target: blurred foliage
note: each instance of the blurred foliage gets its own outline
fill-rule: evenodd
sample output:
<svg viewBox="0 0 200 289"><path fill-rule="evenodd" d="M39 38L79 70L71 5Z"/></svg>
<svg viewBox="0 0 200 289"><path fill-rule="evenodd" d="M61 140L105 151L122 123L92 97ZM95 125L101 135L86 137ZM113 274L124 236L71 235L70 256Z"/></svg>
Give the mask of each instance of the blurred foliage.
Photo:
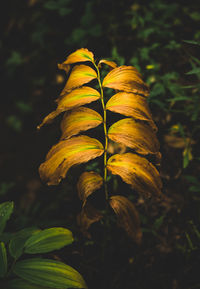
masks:
<svg viewBox="0 0 200 289"><path fill-rule="evenodd" d="M139 1L127 0L89 0L83 1L61 0L57 1L25 0L19 1L9 0L4 3L2 10L5 16L2 25L3 31L0 43L1 52L2 98L0 117L0 127L2 133L0 155L1 180L0 185L0 196L2 201L15 200L18 208L16 219L10 225L15 231L26 226L42 224L46 226L65 225L77 233L78 242L74 250L72 265L80 264L90 287L100 288L131 289L134 281L134 288L172 288L181 289L198 288L200 281L198 275L193 268L198 268L199 261L200 187L199 175L200 167L200 53L200 14L198 1L189 1L143 0ZM48 149L49 143L56 143L59 135L57 122L52 129L44 128L40 134L36 134L36 127L44 116L53 109L53 102L63 87L65 75L58 71L57 64L62 62L69 53L84 46L95 52L95 56L114 60L120 65L134 65L141 72L151 89L149 101L153 116L158 126L163 158L161 169L164 185L163 197L159 201L152 199L144 206L144 200L131 193L140 213L143 230L143 243L141 248L135 248L122 232L119 239L119 229L109 226L107 232L102 231L101 224L91 228L92 240L84 239L77 228L75 218L81 207L76 197L74 176L79 175L79 169L73 169L67 181L56 188L47 188L40 183L37 170ZM127 193L128 188L123 186L116 178L113 182L114 193Z"/></svg>

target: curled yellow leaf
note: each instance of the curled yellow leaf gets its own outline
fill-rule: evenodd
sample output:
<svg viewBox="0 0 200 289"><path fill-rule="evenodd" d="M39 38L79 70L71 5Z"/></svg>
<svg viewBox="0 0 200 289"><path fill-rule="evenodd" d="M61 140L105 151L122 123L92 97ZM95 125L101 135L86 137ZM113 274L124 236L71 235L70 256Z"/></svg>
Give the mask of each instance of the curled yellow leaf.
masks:
<svg viewBox="0 0 200 289"><path fill-rule="evenodd" d="M124 228L127 233L135 242L139 244L141 242L142 234L140 226L140 221L138 213L133 203L125 197L119 195L115 195L110 198L110 205L114 211L117 216L118 222L119 225L123 228Z"/></svg>
<svg viewBox="0 0 200 289"><path fill-rule="evenodd" d="M56 116L65 111L68 111L88 103L98 100L100 97L100 95L98 91L92 88L87 86L82 86L84 87L78 88L65 95L57 100L58 104L57 109L46 116L42 122L38 127L38 129L45 124L51 122Z"/></svg>
<svg viewBox="0 0 200 289"><path fill-rule="evenodd" d="M153 121L152 118L151 113L149 109L148 104L145 98L139 95L131 93L123 92L119 92L111 97L107 103L106 105L106 109L111 111L114 112L119 113L123 115L146 121L150 122L149 123L155 131L157 130L156 126Z"/></svg>
<svg viewBox="0 0 200 289"><path fill-rule="evenodd" d="M119 175L123 181L132 186L132 188L139 192L143 193L146 195L154 193L159 194L161 193L162 183L160 178L159 173L155 167L146 159L138 155L131 153L127 153L123 154L116 154L109 158L107 163L107 167L110 172L115 175Z"/></svg>
<svg viewBox="0 0 200 289"><path fill-rule="evenodd" d="M143 96L148 96L149 94L149 89L147 85L143 82L141 75L134 67L130 66L121 66L112 70L107 74L102 83L103 87L107 87L112 88L116 90L135 93L145 95Z"/></svg>
<svg viewBox="0 0 200 289"><path fill-rule="evenodd" d="M73 110L68 113L66 113L61 123L61 127L62 133L61 139L66 139L71 137L72 136L77 134L82 131L85 131L92 128L96 127L101 124L103 120L100 114L93 110L85 107L80 107L74 110Z"/></svg>
<svg viewBox="0 0 200 289"><path fill-rule="evenodd" d="M79 198L84 202L86 202L85 201L89 195L90 195L101 187L103 183L103 179L98 173L91 171L89 172L84 172L80 177L77 186Z"/></svg>
<svg viewBox="0 0 200 289"><path fill-rule="evenodd" d="M82 62L89 61L93 62L94 60L94 54L92 52L85 48L81 48L70 54L67 58L62 64L67 65L72 64L78 62Z"/></svg>
<svg viewBox="0 0 200 289"><path fill-rule="evenodd" d="M101 65L104 64L108 65L111 69L112 67L112 69L117 67L117 65L114 61L110 61L103 59L99 61L98 66L100 69L101 67Z"/></svg>
<svg viewBox="0 0 200 289"><path fill-rule="evenodd" d="M72 90L83 85L84 84L89 82L92 80L97 78L97 74L95 70L92 68L86 65L76 65L72 70L70 75L64 88L62 92L61 91L61 96L67 93L68 93Z"/></svg>
<svg viewBox="0 0 200 289"><path fill-rule="evenodd" d="M45 181L49 185L55 185L59 183L61 179L65 177L68 170L72 166L86 162L102 155L104 151L103 145L97 140L93 138L86 136L78 136L67 140L61 141L57 144L53 146L46 156L46 161L40 165L39 171L41 179Z"/></svg>
<svg viewBox="0 0 200 289"><path fill-rule="evenodd" d="M108 137L112 140L118 143L121 143L133 149L138 153L146 155L147 154L157 154L159 149L159 143L153 130L149 127L142 123L140 123L133 120L135 119L129 118L125 118L115 123L109 128L108 133Z"/></svg>
<svg viewBox="0 0 200 289"><path fill-rule="evenodd" d="M90 235L87 231L91 225L95 222L100 221L98 220L102 219L103 215L87 201L84 205L81 212L77 217L77 221L79 226L80 226L82 232L88 237L90 237Z"/></svg>

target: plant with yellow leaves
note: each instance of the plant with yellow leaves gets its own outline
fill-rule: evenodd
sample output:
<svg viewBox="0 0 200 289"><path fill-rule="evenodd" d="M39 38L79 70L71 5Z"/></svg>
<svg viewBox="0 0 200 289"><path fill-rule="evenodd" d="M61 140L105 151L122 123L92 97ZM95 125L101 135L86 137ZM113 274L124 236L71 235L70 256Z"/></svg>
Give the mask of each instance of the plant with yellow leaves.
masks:
<svg viewBox="0 0 200 289"><path fill-rule="evenodd" d="M63 63L58 65L59 68L65 70L69 75L66 84L57 101L57 109L45 117L39 128L43 125L51 121L59 114L65 112L61 125L62 134L59 142L51 148L46 157L45 162L40 165L39 172L42 179L50 185L57 185L66 175L68 171L72 166L87 162L103 155L104 163L104 169L103 176L94 171L85 172L80 176L77 187L79 196L83 203L82 211L79 216L79 222L83 230L87 230L92 223L101 219L103 215L89 203L88 198L93 192L104 186L105 198L116 214L120 224L135 241L139 243L141 239L140 223L137 211L132 202L125 197L120 195L111 195L108 189L108 172L121 177L123 181L132 186L133 189L143 194L149 193L154 194L160 194L162 186L159 173L154 165L145 157L151 155L159 162L160 158L159 145L156 135L156 126L152 119L151 115L146 99L149 94L148 86L144 83L140 74L134 67L125 65L117 67L116 63L103 59L96 63L93 53L84 48L81 48L69 55ZM78 135L82 132L96 127L102 124L103 126L105 139L103 144L98 140L85 135ZM108 146L109 142L117 143L126 147L128 149L123 153L109 156ZM107 115L107 111L118 113L127 117L116 122L108 128ZM102 115L90 108L82 106L98 100L102 110ZM100 70L103 63L111 69L102 81L100 75ZM104 88L109 88L115 91L113 96L105 103ZM93 80L97 80L99 89L95 89L86 85ZM83 62L88 62L85 64L79 64Z"/></svg>

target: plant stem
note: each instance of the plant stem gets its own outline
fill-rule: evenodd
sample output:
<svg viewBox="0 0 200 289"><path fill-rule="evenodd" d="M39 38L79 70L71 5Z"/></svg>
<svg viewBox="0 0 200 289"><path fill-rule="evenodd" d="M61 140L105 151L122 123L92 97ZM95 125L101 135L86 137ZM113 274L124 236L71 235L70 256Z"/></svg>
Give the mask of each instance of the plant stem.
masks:
<svg viewBox="0 0 200 289"><path fill-rule="evenodd" d="M104 102L104 98L103 89L100 77L100 72L98 67L94 61L93 63L97 71L97 79L99 84L100 90L101 101L103 110L103 120L104 132L105 138L104 155L104 182L105 194L106 200L108 200L108 196L107 181L107 157L108 141L108 137L106 123L106 107Z"/></svg>

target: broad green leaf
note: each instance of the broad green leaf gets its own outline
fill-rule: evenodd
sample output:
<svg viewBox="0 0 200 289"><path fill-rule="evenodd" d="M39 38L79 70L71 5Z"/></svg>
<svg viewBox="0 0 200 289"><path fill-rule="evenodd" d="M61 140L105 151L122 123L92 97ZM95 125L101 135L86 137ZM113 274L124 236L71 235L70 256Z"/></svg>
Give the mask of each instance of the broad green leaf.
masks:
<svg viewBox="0 0 200 289"><path fill-rule="evenodd" d="M68 113L66 113L61 123L62 134L61 139L67 139L74 135L78 135L81 131L85 131L98 126L99 125L103 122L103 120L100 114L93 110L85 107L80 107Z"/></svg>
<svg viewBox="0 0 200 289"><path fill-rule="evenodd" d="M89 195L90 195L101 187L103 183L103 179L98 173L91 171L89 172L84 172L80 177L77 186L79 197L84 203L85 201Z"/></svg>
<svg viewBox="0 0 200 289"><path fill-rule="evenodd" d="M122 66L115 68L108 73L104 79L102 83L103 87L107 87L122 91L136 93L141 94L145 96L149 96L149 89L147 85L143 82L141 75L134 67L130 66Z"/></svg>
<svg viewBox="0 0 200 289"><path fill-rule="evenodd" d="M97 78L97 74L95 70L92 68L86 65L76 65L72 70L65 86L61 94L62 95L63 95L70 92L72 90L83 85L84 84L89 82L92 80Z"/></svg>
<svg viewBox="0 0 200 289"><path fill-rule="evenodd" d="M7 271L7 256L5 244L2 241L0 244L0 277L4 277Z"/></svg>
<svg viewBox="0 0 200 289"><path fill-rule="evenodd" d="M125 118L115 123L109 128L108 133L108 137L112 140L118 143L120 143L135 150L137 152L144 155L149 154L157 154L159 149L159 143L156 137L156 135L154 131L148 126L142 123L136 122L134 119L130 118Z"/></svg>
<svg viewBox="0 0 200 289"><path fill-rule="evenodd" d="M87 288L87 287L82 277L76 270L69 266L61 262L47 259L34 258L32 259L28 259L21 261L17 262L13 270L16 275L21 278L27 281L35 284L40 286L42 285L47 287L64 289L65 288Z"/></svg>
<svg viewBox="0 0 200 289"><path fill-rule="evenodd" d="M196 74L200 74L200 67L196 67L194 68L190 71L185 74L189 75Z"/></svg>
<svg viewBox="0 0 200 289"><path fill-rule="evenodd" d="M57 100L58 104L57 109L46 116L42 122L38 127L38 129L45 124L51 122L56 116L65 111L68 111L81 106L83 105L97 100L100 99L100 93L96 90L92 88L87 86L83 86L74 90L68 94L66 94L59 99Z"/></svg>
<svg viewBox="0 0 200 289"><path fill-rule="evenodd" d="M142 234L140 226L140 221L138 213L133 203L126 198L126 197L120 195L116 195L111 197L109 203L112 208L116 214L118 219L118 222L121 227L125 229L128 234L136 243L140 243L141 242Z"/></svg>
<svg viewBox="0 0 200 289"><path fill-rule="evenodd" d="M17 232L11 240L9 244L9 251L12 257L15 259L19 258L22 255L24 248L25 243L29 237L36 233L40 231L39 229L35 228L27 228L22 230L18 232Z"/></svg>
<svg viewBox="0 0 200 289"><path fill-rule="evenodd" d="M136 94L123 92L119 92L110 98L106 105L106 109L127 116L135 118L133 119L138 119L146 121L148 121L151 126L152 126L154 130L157 130L156 126L153 121L152 118L148 105L146 98Z"/></svg>
<svg viewBox="0 0 200 289"><path fill-rule="evenodd" d="M51 289L51 287L45 287L34 284L26 281L22 279L18 278L19 279L14 279L8 282L8 289Z"/></svg>
<svg viewBox="0 0 200 289"><path fill-rule="evenodd" d="M124 154L116 154L109 158L107 163L107 167L110 172L115 175L119 175L123 181L132 186L132 188L139 192L146 194L148 196L152 194L160 194L161 192L162 185L159 173L155 167L145 158L135 154L131 153L126 153Z"/></svg>
<svg viewBox="0 0 200 289"><path fill-rule="evenodd" d="M41 164L39 170L41 178L45 181L50 185L55 185L59 183L61 179L65 177L69 168L75 165L87 162L93 159L102 155L104 151L104 147L98 140L82 135L83 136L73 137L67 140L60 141L59 143L53 146L47 155L45 162Z"/></svg>
<svg viewBox="0 0 200 289"><path fill-rule="evenodd" d="M45 253L60 249L61 248L73 242L73 238L72 233L68 229L62 228L56 227L58 228L54 228L46 229L35 234L28 239L25 244L25 253L34 254L41 253Z"/></svg>
<svg viewBox="0 0 200 289"><path fill-rule="evenodd" d="M13 211L14 205L14 203L12 202L5 202L1 204L0 205L0 233L2 233L3 232L6 225L6 223L10 217Z"/></svg>

